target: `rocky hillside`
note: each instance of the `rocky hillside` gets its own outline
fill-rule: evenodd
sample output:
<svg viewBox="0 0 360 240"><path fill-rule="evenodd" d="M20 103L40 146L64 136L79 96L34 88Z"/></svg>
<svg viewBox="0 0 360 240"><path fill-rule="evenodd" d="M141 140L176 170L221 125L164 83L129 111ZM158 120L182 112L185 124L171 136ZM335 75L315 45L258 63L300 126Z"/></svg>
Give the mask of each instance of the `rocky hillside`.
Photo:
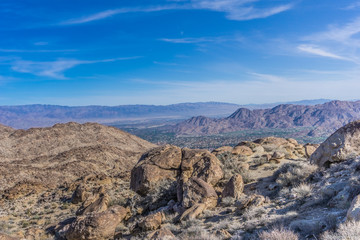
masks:
<svg viewBox="0 0 360 240"><path fill-rule="evenodd" d="M166 145L153 148L145 144L145 148L151 148L139 157L137 163L128 167L132 171L128 175L114 164L112 168L101 163L112 157L110 153L96 155L87 165L81 165L77 172L84 171L87 166L96 173L72 179L50 188L44 180L30 185L26 182L19 184L14 188L2 191L0 203L0 239L47 239L70 240L86 239L91 240L124 239L193 239L206 240L210 239L275 240L358 240L360 233L360 216L359 212L360 200L360 121L350 123L336 131L322 145L306 144L299 144L296 140L272 137L263 138L252 141L241 142L235 147L225 146L211 151L197 149L181 148L171 145ZM96 133L93 137L95 141L101 142L103 138L95 140L101 132L114 130L94 124L67 124L77 130L73 137L89 128ZM59 161L80 162L89 155L100 152L96 150L79 154L77 149L75 155L65 153L55 160L43 160L47 164ZM16 166L26 169L21 172L14 172L16 176L31 175L36 179L42 175L30 171L41 163L43 158L34 160L24 160L25 164ZM107 170L99 174L92 164ZM5 162L17 164L17 159ZM70 168L60 170L64 175ZM10 130L9 137L14 134L14 130ZM97 158L102 158L101 162L95 162ZM70 127L65 125L59 125L55 127ZM31 186L38 186L32 190ZM112 139L108 136L103 139Z"/></svg>
<svg viewBox="0 0 360 240"><path fill-rule="evenodd" d="M245 129L280 128L286 128L307 127L316 128L307 134L314 135L321 133L330 133L334 131L338 128L350 122L360 118L360 101L353 102L341 101L332 101L325 103L312 106L294 105L280 105L270 109L260 109L252 110L244 108L239 109L228 117L218 119L214 119L202 116L194 117L178 124L173 127L169 127L169 130L181 135L204 135L238 131Z"/></svg>
<svg viewBox="0 0 360 240"><path fill-rule="evenodd" d="M151 143L117 129L93 123L80 124L76 123L69 123L65 124L58 124L48 128L34 128L27 130L16 130L6 127L0 127L0 173L1 177L0 184L0 190L4 191L18 187L23 184L46 187L57 187L73 181L80 177L90 174L115 174L129 172L141 154L141 153L155 146Z"/></svg>

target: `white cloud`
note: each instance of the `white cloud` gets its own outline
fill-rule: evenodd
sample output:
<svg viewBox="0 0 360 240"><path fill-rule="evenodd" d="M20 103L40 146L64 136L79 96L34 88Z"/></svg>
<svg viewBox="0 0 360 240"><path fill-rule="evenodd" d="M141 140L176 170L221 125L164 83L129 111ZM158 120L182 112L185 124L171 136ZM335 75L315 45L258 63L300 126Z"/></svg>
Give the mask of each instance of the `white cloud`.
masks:
<svg viewBox="0 0 360 240"><path fill-rule="evenodd" d="M64 75L65 71L79 65L86 64L91 64L105 62L111 62L121 60L127 60L139 58L140 57L131 57L127 58L123 58L109 59L93 61L87 61L68 59L60 59L55 61L47 62L43 62L29 61L19 60L12 63L12 70L17 72L33 74L34 75L43 77L47 77L55 79L67 79Z"/></svg>
<svg viewBox="0 0 360 240"><path fill-rule="evenodd" d="M173 39L169 38L165 38L159 39L161 41L173 43L193 44L202 43L209 43L213 42L216 43L227 42L232 41L239 42L243 41L243 38L239 36L230 37L226 37L224 36L222 37L208 37L190 38L177 38Z"/></svg>
<svg viewBox="0 0 360 240"><path fill-rule="evenodd" d="M301 45L297 47L298 49L298 50L315 55L325 57L342 60L351 61L352 61L351 59L337 55L322 49L316 46L308 45Z"/></svg>
<svg viewBox="0 0 360 240"><path fill-rule="evenodd" d="M309 36L304 39L307 40L320 42L318 41L332 41L339 42L345 44L353 44L355 39L356 41L356 45L360 46L358 45L359 41L352 37L357 34L360 33L360 17L342 26L329 26L328 30L315 34Z"/></svg>
<svg viewBox="0 0 360 240"><path fill-rule="evenodd" d="M262 18L266 18L275 15L293 8L294 4L285 4L273 7L263 8L257 8L253 5L261 0L192 0L188 1L171 1L177 4L162 5L164 6L126 8L110 9L79 18L70 19L60 23L60 25L66 25L81 24L95 21L108 18L120 14L142 12L154 12L168 10L182 10L193 9L208 10L226 13L226 17L231 20L236 20L241 21Z"/></svg>
<svg viewBox="0 0 360 240"><path fill-rule="evenodd" d="M353 3L342 9L347 10L352 10L360 7L360 2L357 2Z"/></svg>

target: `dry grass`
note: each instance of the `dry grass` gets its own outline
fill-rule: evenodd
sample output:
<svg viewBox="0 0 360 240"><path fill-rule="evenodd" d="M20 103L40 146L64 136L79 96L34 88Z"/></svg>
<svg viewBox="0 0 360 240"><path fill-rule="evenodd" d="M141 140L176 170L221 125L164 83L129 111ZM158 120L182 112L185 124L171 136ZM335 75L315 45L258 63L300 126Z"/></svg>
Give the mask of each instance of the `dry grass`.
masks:
<svg viewBox="0 0 360 240"><path fill-rule="evenodd" d="M285 164L279 169L275 172L274 176L276 180L276 183L283 187L291 187L296 186L302 183L302 182L306 182L307 178L317 170L317 166L309 164L310 163L287 163L289 164Z"/></svg>
<svg viewBox="0 0 360 240"><path fill-rule="evenodd" d="M292 189L291 191L296 197L297 198L304 198L308 196L312 193L313 189L313 186L309 184L305 183L302 183Z"/></svg>
<svg viewBox="0 0 360 240"><path fill-rule="evenodd" d="M283 228L278 228L280 229L275 229L268 231L261 232L259 235L259 239L262 240L297 240L299 239L298 235L291 231Z"/></svg>
<svg viewBox="0 0 360 240"><path fill-rule="evenodd" d="M340 224L336 232L329 232L331 231L326 232L322 235L320 239L323 240L359 240L360 236L360 222L345 222L347 223Z"/></svg>

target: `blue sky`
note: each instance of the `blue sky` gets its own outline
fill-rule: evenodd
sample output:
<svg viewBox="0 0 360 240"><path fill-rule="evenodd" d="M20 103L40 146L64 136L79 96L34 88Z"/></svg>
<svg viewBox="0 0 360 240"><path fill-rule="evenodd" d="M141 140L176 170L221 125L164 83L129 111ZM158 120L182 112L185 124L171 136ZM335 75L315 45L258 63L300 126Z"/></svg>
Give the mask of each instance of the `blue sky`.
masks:
<svg viewBox="0 0 360 240"><path fill-rule="evenodd" d="M316 0L147 0L130 0L1 0L0 8L0 105L36 104L85 105L168 104L183 102L218 101L246 104L325 98L334 99L360 99L360 1Z"/></svg>

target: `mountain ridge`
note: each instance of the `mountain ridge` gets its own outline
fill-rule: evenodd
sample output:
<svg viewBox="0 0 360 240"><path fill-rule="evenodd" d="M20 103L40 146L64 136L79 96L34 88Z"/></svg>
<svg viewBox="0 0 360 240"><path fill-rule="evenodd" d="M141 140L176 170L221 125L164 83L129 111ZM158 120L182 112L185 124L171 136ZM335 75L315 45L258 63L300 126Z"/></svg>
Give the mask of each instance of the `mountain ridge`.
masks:
<svg viewBox="0 0 360 240"><path fill-rule="evenodd" d="M331 132L340 127L350 122L360 118L360 101L351 102L335 100L327 103L310 106L302 105L283 104L269 109L256 109L252 110L245 108L240 108L227 117L214 119L201 116L191 118L175 125L174 127L170 127L170 131L172 131L179 135L206 135L223 133L237 131L245 129L278 128L313 127L321 132ZM310 134L316 134L314 131ZM197 124L201 122L203 124Z"/></svg>

